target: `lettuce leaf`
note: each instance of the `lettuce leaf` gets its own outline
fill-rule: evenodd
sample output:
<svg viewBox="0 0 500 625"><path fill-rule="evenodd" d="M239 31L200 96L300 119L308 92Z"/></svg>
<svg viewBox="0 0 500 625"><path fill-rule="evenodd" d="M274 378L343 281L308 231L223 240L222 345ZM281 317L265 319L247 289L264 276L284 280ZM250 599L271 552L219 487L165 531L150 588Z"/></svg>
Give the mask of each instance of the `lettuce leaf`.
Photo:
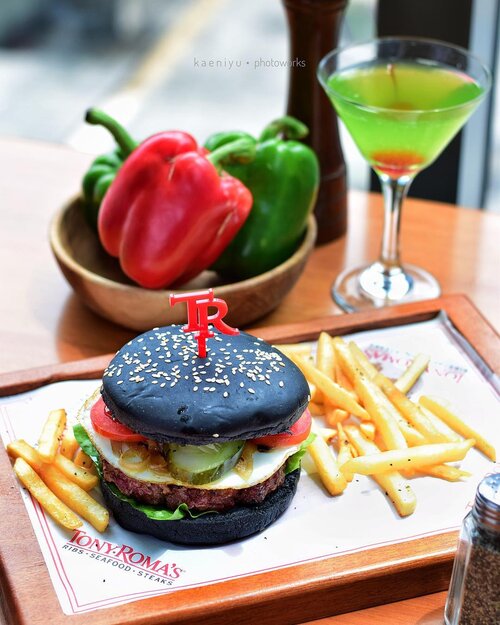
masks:
<svg viewBox="0 0 500 625"><path fill-rule="evenodd" d="M74 435L81 448L92 460L97 470L98 474L101 479L103 478L102 462L99 454L97 450L94 446L86 431L82 425L77 424L73 426Z"/></svg>
<svg viewBox="0 0 500 625"><path fill-rule="evenodd" d="M143 513L149 518L156 520L170 520L174 521L188 517L195 518L204 514L211 513L215 513L215 511L208 511L197 513L190 511L186 503L182 503L173 511L162 507L158 505L146 504L124 494L112 483L106 482L108 487L118 499L122 500ZM100 478L104 479L101 459L99 453L93 444L86 431L82 425L78 424L73 427L75 437L83 451L91 458L95 465Z"/></svg>
<svg viewBox="0 0 500 625"><path fill-rule="evenodd" d="M302 458L306 452L307 447L312 443L316 436L314 433L310 432L309 436L302 442L300 447L298 451L288 458L285 468L285 473L286 475L294 471L300 467Z"/></svg>

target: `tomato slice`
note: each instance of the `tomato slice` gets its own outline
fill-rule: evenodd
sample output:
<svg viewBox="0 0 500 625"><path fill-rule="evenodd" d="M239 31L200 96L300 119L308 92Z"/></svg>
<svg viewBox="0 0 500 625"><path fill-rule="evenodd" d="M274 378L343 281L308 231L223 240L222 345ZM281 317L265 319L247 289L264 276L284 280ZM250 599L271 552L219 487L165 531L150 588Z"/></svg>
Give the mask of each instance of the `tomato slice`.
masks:
<svg viewBox="0 0 500 625"><path fill-rule="evenodd" d="M298 444L304 441L309 435L311 428L311 421L312 421L310 412L307 408L302 415L292 426L288 431L282 433L260 437L252 440L254 444L272 448L279 447L286 447Z"/></svg>
<svg viewBox="0 0 500 625"><path fill-rule="evenodd" d="M101 397L92 407L90 413L90 418L95 431L101 435L111 440L125 442L144 442L146 438L113 419L109 410Z"/></svg>

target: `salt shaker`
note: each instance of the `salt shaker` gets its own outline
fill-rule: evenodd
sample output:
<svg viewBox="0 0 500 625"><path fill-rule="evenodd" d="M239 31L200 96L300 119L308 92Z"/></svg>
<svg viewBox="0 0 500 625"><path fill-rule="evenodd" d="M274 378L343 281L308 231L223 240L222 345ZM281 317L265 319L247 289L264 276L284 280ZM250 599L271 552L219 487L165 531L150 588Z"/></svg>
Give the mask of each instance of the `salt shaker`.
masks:
<svg viewBox="0 0 500 625"><path fill-rule="evenodd" d="M482 480L478 487L473 508L464 519L454 564L445 610L445 625L500 625L500 473L489 475Z"/></svg>

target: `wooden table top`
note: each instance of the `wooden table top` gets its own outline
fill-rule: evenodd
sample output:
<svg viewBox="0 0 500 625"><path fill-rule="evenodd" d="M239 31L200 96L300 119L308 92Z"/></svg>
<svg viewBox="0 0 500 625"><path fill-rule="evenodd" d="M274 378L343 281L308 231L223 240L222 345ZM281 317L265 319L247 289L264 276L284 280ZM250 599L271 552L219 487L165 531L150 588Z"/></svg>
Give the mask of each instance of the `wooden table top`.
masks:
<svg viewBox="0 0 500 625"><path fill-rule="evenodd" d="M49 249L47 233L51 217L60 205L78 192L79 182L93 156L75 152L65 147L28 141L2 139L0 143L0 285L0 372L83 358L115 351L134 334L101 319L80 304L60 273ZM411 199L407 201L403 217L402 234L403 260L424 267L436 276L444 293L466 293L495 328L500 328L500 216L436 203ZM374 259L378 254L382 223L382 201L379 195L351 191L349 202L349 232L347 237L316 249L296 287L275 311L259 322L259 326L307 320L341 312L330 298L330 284L341 269ZM414 599L315 621L325 625L364 625L369 621L376 625L441 625L445 592Z"/></svg>

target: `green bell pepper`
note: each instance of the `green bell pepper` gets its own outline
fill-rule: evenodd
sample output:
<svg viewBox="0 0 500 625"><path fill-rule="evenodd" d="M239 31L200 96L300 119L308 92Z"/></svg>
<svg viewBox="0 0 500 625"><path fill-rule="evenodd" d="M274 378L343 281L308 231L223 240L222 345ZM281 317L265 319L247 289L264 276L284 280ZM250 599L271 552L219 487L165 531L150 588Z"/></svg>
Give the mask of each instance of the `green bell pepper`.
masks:
<svg viewBox="0 0 500 625"><path fill-rule="evenodd" d="M85 121L90 124L102 126L110 131L118 145L114 151L98 156L92 163L82 181L83 206L87 220L93 229L97 231L97 217L102 200L122 164L138 144L133 139L121 125L105 113L97 109L89 109L86 114Z"/></svg>
<svg viewBox="0 0 500 625"><path fill-rule="evenodd" d="M210 151L239 138L252 139L256 146L255 160L245 164L224 161L224 169L231 175L239 179L251 191L254 201L249 217L240 231L212 267L224 277L241 280L263 273L282 263L294 253L305 233L309 214L314 206L319 183L319 164L313 149L296 140L307 136L308 130L306 126L293 117L286 116L270 123L257 139L244 132L220 132L209 137L204 146Z"/></svg>

